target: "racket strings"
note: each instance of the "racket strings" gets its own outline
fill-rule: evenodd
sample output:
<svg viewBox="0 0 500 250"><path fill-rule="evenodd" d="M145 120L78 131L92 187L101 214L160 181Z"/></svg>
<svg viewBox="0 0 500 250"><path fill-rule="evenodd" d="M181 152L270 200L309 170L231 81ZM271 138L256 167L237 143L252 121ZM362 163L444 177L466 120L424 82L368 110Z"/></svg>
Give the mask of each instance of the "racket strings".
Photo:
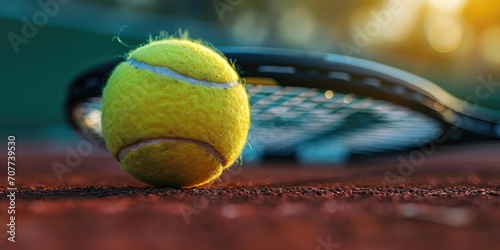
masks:
<svg viewBox="0 0 500 250"><path fill-rule="evenodd" d="M341 145L351 153L358 154L368 154L381 153L413 147L417 144L429 141L439 136L441 131L441 126L432 119L401 106L382 101L359 97L344 93L334 93L333 97L328 98L324 90L300 87L256 85L247 84L252 110L251 118L252 122L250 141L252 145L257 144L268 153L276 155L288 155L293 154L302 147L324 147L325 143ZM337 149L339 147L330 147L330 150Z"/></svg>

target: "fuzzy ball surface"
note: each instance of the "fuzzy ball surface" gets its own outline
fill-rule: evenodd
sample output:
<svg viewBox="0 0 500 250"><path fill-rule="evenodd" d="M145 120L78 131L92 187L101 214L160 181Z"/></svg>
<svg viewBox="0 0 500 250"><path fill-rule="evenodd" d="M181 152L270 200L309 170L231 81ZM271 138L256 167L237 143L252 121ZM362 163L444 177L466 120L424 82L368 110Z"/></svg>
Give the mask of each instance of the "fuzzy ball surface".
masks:
<svg viewBox="0 0 500 250"><path fill-rule="evenodd" d="M116 67L110 77L103 91L102 114L102 129L108 150L120 163L123 169L138 179L153 186L164 187L193 187L210 183L219 177L224 169L232 165L238 158L246 143L250 122L249 100L243 84L234 68L222 54L199 42L182 39L170 38L152 42L130 52L126 60Z"/></svg>

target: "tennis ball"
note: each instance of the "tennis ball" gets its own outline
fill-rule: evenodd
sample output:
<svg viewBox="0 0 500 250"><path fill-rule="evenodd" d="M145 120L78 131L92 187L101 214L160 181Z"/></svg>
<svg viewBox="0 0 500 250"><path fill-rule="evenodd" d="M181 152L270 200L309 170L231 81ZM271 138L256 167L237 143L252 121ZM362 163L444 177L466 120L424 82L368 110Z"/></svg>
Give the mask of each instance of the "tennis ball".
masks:
<svg viewBox="0 0 500 250"><path fill-rule="evenodd" d="M193 187L211 183L221 175L222 171L232 165L239 157L247 139L250 121L248 96L237 72L224 56L200 42L182 38L167 38L162 40L153 41L130 52L126 61L121 63L114 69L103 90L102 113L102 129L108 151L120 162L123 169L143 182L160 187Z"/></svg>

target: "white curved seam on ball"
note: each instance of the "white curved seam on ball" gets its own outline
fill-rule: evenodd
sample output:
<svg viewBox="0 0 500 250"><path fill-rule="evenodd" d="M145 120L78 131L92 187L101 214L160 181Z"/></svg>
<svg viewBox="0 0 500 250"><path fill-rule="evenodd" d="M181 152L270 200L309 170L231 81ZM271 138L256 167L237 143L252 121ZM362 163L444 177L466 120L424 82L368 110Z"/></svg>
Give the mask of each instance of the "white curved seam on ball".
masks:
<svg viewBox="0 0 500 250"><path fill-rule="evenodd" d="M181 142L193 144L198 146L204 149L208 153L217 161L224 166L227 164L227 160L210 144L202 141L192 139L182 138L156 138L154 139L147 139L139 141L124 147L119 151L118 155L118 159L121 163L122 160L127 154L135 151L142 147L146 146L155 145L161 143L172 143Z"/></svg>
<svg viewBox="0 0 500 250"><path fill-rule="evenodd" d="M200 80L181 74L167 67L161 66L157 66L151 65L134 59L130 59L126 61L132 66L138 69L151 71L151 72L167 77L169 77L192 84L200 85L208 87L221 88L226 89L234 87L240 83L238 81L222 83Z"/></svg>

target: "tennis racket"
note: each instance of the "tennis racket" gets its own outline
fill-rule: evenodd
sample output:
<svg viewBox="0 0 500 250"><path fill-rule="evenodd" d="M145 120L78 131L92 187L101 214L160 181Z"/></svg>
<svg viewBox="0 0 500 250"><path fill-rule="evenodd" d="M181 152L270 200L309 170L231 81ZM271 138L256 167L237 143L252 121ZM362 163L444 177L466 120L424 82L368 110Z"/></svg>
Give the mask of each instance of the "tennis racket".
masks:
<svg viewBox="0 0 500 250"><path fill-rule="evenodd" d="M243 153L254 159L264 156L293 157L306 162L336 162L359 156L373 155L412 149L431 142L447 143L496 139L500 139L500 111L471 104L455 97L433 83L416 75L395 68L371 61L339 55L315 52L265 48L231 47L219 47L220 51L229 58L235 60L237 69L245 80L251 106L251 128L249 136L249 145ZM70 123L96 144L104 145L100 123L101 90L113 68L122 61L117 59L106 62L85 72L74 80L69 89L66 112Z"/></svg>

